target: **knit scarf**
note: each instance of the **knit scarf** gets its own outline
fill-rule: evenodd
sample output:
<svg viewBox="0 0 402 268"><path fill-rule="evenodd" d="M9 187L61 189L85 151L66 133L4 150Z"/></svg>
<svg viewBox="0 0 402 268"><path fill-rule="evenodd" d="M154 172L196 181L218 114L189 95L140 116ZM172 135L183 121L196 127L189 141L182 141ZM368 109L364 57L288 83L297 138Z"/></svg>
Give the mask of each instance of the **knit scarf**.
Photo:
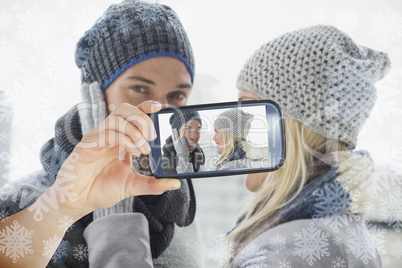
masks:
<svg viewBox="0 0 402 268"><path fill-rule="evenodd" d="M361 214L365 212L366 207L369 202L370 198L368 189L373 182L373 163L367 152L363 151L358 151L353 153L348 151L333 152L333 157L337 166L331 166L318 160L310 171L307 183L302 190L292 201L258 225L252 227L252 235L242 240L236 248L236 252L261 233L280 224L301 219L310 219L319 220L333 229L335 233L339 231L339 227L346 224L352 220L358 220ZM228 233L232 232L244 220L245 215L239 218L234 227Z"/></svg>
<svg viewBox="0 0 402 268"><path fill-rule="evenodd" d="M244 159L246 156L247 155L245 151L244 151L242 146L240 145L241 146L237 147L229 157L228 160L228 162L237 160Z"/></svg>
<svg viewBox="0 0 402 268"><path fill-rule="evenodd" d="M159 257L169 245L173 237L174 233L175 224L181 227L190 225L194 219L195 213L195 196L191 180L182 180L180 189L174 191L170 191L158 196L137 196L133 205L133 211L143 213L146 217L149 224L151 250L153 259ZM55 127L55 137L51 139L43 145L40 154L42 165L50 180L54 181L61 166L71 153L76 145L79 143L83 136L81 126L81 120L77 104L57 121ZM92 212L79 221L86 227L93 219Z"/></svg>

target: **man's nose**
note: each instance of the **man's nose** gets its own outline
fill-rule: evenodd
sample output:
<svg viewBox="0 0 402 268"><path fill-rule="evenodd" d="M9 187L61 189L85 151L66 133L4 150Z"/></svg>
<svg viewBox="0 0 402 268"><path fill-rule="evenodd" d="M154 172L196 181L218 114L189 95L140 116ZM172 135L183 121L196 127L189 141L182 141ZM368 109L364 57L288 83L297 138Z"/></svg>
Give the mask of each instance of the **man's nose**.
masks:
<svg viewBox="0 0 402 268"><path fill-rule="evenodd" d="M190 138L194 140L195 138L196 140L196 134L194 130L191 130L190 133Z"/></svg>
<svg viewBox="0 0 402 268"><path fill-rule="evenodd" d="M163 109L164 108L171 106L169 105L166 97L154 97L152 100L156 101L160 103L161 103Z"/></svg>

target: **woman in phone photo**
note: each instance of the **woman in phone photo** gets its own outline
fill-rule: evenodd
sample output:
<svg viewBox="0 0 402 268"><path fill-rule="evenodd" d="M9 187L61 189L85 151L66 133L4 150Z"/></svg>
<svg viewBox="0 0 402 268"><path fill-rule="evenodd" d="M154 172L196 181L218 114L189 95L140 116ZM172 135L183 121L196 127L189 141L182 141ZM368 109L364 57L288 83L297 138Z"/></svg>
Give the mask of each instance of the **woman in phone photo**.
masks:
<svg viewBox="0 0 402 268"><path fill-rule="evenodd" d="M250 144L246 141L251 126L251 122L254 116L252 114L244 112L243 110L237 108L233 108L222 113L214 120L214 134L212 140L216 143L219 156L218 160L215 166L215 170L250 168L252 165L248 153L251 148Z"/></svg>

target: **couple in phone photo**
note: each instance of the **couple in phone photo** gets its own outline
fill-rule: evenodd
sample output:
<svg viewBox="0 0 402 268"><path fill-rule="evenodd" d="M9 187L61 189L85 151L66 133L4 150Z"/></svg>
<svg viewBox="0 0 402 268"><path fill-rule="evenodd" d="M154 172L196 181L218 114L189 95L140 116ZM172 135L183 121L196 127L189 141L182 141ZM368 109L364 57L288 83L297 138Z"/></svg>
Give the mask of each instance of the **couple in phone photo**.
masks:
<svg viewBox="0 0 402 268"><path fill-rule="evenodd" d="M206 171L203 167L206 162L206 156L199 144L202 126L202 120L200 114L196 111L189 111L185 112L177 111L169 117L169 122L172 128L172 134L167 138L166 143L162 148L163 170L165 174L172 174L197 172L201 170ZM238 108L233 108L220 113L213 123L214 131L212 139L215 143L219 156L211 170L217 170L247 168L251 168L251 161L248 153L251 147L247 140L247 136L251 127L251 122L254 118L253 114L245 112Z"/></svg>

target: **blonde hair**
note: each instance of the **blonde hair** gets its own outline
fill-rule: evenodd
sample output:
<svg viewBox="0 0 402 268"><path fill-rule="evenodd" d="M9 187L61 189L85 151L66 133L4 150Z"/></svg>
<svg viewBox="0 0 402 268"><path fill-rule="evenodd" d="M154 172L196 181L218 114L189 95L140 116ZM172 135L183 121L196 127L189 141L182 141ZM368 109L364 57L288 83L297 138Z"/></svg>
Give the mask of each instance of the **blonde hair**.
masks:
<svg viewBox="0 0 402 268"><path fill-rule="evenodd" d="M286 144L286 159L284 165L276 171L269 174L257 192L250 198L240 214L245 216L244 220L227 236L227 242L231 243L235 242L235 253L259 234L269 228L269 219L274 218L281 208L288 204L300 193L308 178L308 170L312 167L314 160L311 150L321 153L328 154L332 152L346 149L346 144L337 140L329 140L296 120L285 116Z"/></svg>
<svg viewBox="0 0 402 268"><path fill-rule="evenodd" d="M221 153L217 162L215 166L215 170L218 170L221 166L227 162L227 160L234 151L239 145L242 145L244 151L247 153L249 152L251 147L249 143L244 139L242 139L232 135L226 131L222 131L224 146L223 152Z"/></svg>

